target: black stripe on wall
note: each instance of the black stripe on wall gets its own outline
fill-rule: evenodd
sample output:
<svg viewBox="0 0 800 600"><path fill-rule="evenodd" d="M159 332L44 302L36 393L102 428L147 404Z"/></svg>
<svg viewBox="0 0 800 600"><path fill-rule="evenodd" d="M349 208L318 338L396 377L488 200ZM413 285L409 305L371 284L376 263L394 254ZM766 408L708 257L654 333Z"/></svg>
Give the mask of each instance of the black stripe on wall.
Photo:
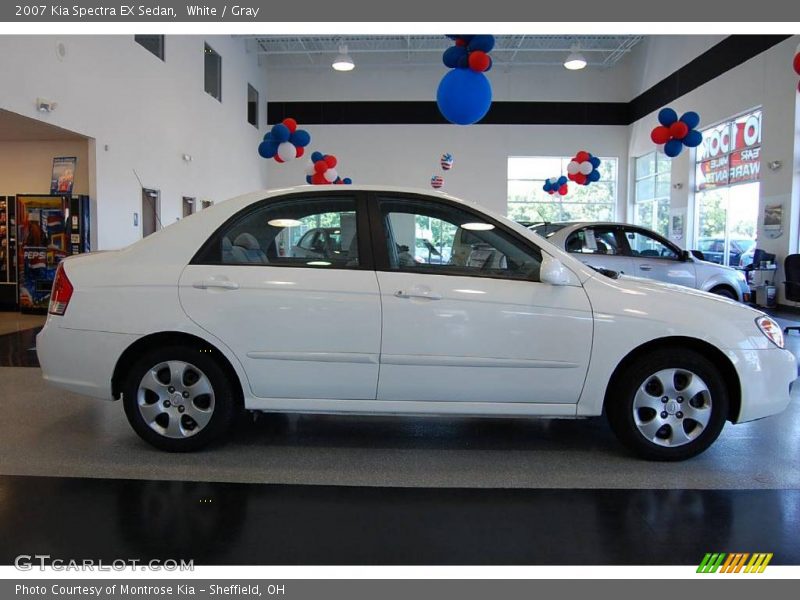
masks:
<svg viewBox="0 0 800 600"><path fill-rule="evenodd" d="M629 125L642 117L706 83L785 40L790 35L731 35L719 43L629 102L493 102L489 112L478 124L505 125ZM291 116L305 125L447 124L434 101L320 101L316 102L268 102L268 121L274 123Z"/></svg>

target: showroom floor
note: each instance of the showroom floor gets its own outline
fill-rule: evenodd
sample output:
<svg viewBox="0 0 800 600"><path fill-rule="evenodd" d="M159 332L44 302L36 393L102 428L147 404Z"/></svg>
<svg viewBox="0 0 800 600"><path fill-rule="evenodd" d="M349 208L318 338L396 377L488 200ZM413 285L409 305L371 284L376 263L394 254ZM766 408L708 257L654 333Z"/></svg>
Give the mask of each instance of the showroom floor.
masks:
<svg viewBox="0 0 800 600"><path fill-rule="evenodd" d="M697 554L735 542L748 551L767 540L777 563L800 562L796 536L800 528L800 466L797 459L800 412L797 389L789 409L779 417L725 428L719 440L703 455L684 463L650 463L632 458L616 442L603 419L538 421L521 419L377 418L283 415L242 418L229 442L200 454L164 454L149 447L131 432L119 403L93 400L44 387L33 350L37 328L16 331L0 312L0 340L0 541L0 562L7 562L20 547L6 515L21 502L30 533L52 541L82 523L115 518L124 505L126 512L156 511L155 520L175 518L183 523L178 538L194 539L197 560L234 564L257 549L255 563L540 563L691 563ZM155 551L153 532L115 527L85 537L87 556L141 542L140 552ZM281 550L260 547L250 528L277 527L286 536L291 522L296 540ZM243 519L233 547L219 553L211 542L220 522L236 530L236 519ZM379 530L396 529L397 547L377 549ZM302 539L326 539L337 548L333 553L302 546ZM218 506L237 506L234 517L201 506L205 498L218 498ZM466 546L455 535L445 543L434 532L441 530L472 537ZM191 503L190 515L170 516L176 504ZM791 334L789 347L800 355L800 335ZM75 521L53 520L65 510L71 510ZM620 534L626 538L624 549L614 547ZM550 536L557 531L564 541L554 545ZM210 536L205 549L195 536ZM532 542L548 537L544 546ZM206 523L203 510L213 517Z"/></svg>

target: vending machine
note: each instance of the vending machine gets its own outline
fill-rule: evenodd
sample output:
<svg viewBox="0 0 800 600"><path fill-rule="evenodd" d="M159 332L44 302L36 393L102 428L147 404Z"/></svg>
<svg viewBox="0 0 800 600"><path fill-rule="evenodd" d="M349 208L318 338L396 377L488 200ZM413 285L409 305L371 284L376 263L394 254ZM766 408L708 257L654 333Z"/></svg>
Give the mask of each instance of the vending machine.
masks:
<svg viewBox="0 0 800 600"><path fill-rule="evenodd" d="M16 202L14 196L0 196L0 310L16 310L18 302L16 281L17 273L17 262L15 236L16 232L15 217Z"/></svg>
<svg viewBox="0 0 800 600"><path fill-rule="evenodd" d="M16 219L17 293L19 310L23 312L46 312L49 302L52 285L58 265L65 257L89 251L89 200L86 196L32 195L17 195L16 200Z"/></svg>

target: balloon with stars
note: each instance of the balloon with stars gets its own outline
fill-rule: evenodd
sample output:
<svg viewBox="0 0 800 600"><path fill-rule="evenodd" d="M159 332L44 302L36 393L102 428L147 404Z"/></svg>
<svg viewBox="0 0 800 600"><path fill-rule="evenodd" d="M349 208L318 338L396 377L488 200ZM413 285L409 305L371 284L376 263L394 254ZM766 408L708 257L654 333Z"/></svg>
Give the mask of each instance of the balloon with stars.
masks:
<svg viewBox="0 0 800 600"><path fill-rule="evenodd" d="M581 150L577 153L567 165L567 176L569 180L581 185L587 186L594 182L599 181L600 177L599 168L601 161L599 158L586 151Z"/></svg>
<svg viewBox="0 0 800 600"><path fill-rule="evenodd" d="M699 125L700 117L698 113L691 111L684 113L679 119L675 110L671 108L664 108L659 111L658 116L659 125L651 131L651 140L661 148L666 156L673 158L679 155L684 147L698 147L702 142L702 134L695 128Z"/></svg>
<svg viewBox="0 0 800 600"><path fill-rule="evenodd" d="M270 131L266 133L258 148L259 155L267 159L274 158L277 162L282 163L302 157L306 146L311 142L311 135L305 130L299 129L296 120L292 118L287 118L272 127Z"/></svg>
<svg viewBox="0 0 800 600"><path fill-rule="evenodd" d="M454 163L454 159L452 154L448 153L443 153L440 159L440 165L443 170L448 170L452 169Z"/></svg>

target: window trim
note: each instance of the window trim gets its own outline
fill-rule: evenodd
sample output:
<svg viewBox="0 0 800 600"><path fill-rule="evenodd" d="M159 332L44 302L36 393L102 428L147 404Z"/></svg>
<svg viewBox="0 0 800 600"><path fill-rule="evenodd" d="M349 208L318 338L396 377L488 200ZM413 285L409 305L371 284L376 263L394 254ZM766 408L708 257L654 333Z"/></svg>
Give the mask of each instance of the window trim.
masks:
<svg viewBox="0 0 800 600"><path fill-rule="evenodd" d="M162 62L166 62L166 34L134 34L134 39L135 43L142 47L146 50L153 56L157 58ZM160 37L160 48L161 52L160 55L155 53L146 46L137 38L144 35L149 35L156 36Z"/></svg>
<svg viewBox="0 0 800 600"><path fill-rule="evenodd" d="M247 82L247 110L246 119L248 123L258 129L260 129L260 112L259 108L260 104L260 92L251 83ZM255 122L250 121L249 117L250 103L255 105L254 116ZM256 98L254 103L250 102L250 93L251 89L255 94Z"/></svg>
<svg viewBox="0 0 800 600"><path fill-rule="evenodd" d="M203 52L204 62L203 66L204 70L203 74L204 76L204 92L211 97L222 103L222 57L208 42L204 41L204 54ZM217 57L218 61L217 84L219 95L215 95L208 91L205 84L206 80L206 64L205 60L208 49Z"/></svg>
<svg viewBox="0 0 800 600"><path fill-rule="evenodd" d="M298 268L327 271L334 270L374 270L374 257L366 194L360 191L336 190L324 192L320 191L299 191L263 199L252 203L225 220L206 240L196 252L188 264L193 265L232 267L255 267ZM333 197L353 198L356 214L356 234L358 238L359 264L355 266L340 266L331 264L327 266L313 266L298 264L284 264L273 262L264 264L254 263L223 263L219 252L219 260L209 259L221 245L221 239L230 227L272 204L289 201L324 199Z"/></svg>
<svg viewBox="0 0 800 600"><path fill-rule="evenodd" d="M391 268L388 252L388 241L379 204L382 199L432 202L461 210L477 217L493 225L522 247L539 255L541 263L545 254L550 255L533 242L507 226L497 219L470 206L446 198L421 194L385 191L387 192L370 192L367 204L369 211L371 240L374 260L374 270L379 272L483 278L532 283L541 283L539 279L506 277L493 273L482 273L478 270L474 273L467 273L440 265L422 265L412 268Z"/></svg>

